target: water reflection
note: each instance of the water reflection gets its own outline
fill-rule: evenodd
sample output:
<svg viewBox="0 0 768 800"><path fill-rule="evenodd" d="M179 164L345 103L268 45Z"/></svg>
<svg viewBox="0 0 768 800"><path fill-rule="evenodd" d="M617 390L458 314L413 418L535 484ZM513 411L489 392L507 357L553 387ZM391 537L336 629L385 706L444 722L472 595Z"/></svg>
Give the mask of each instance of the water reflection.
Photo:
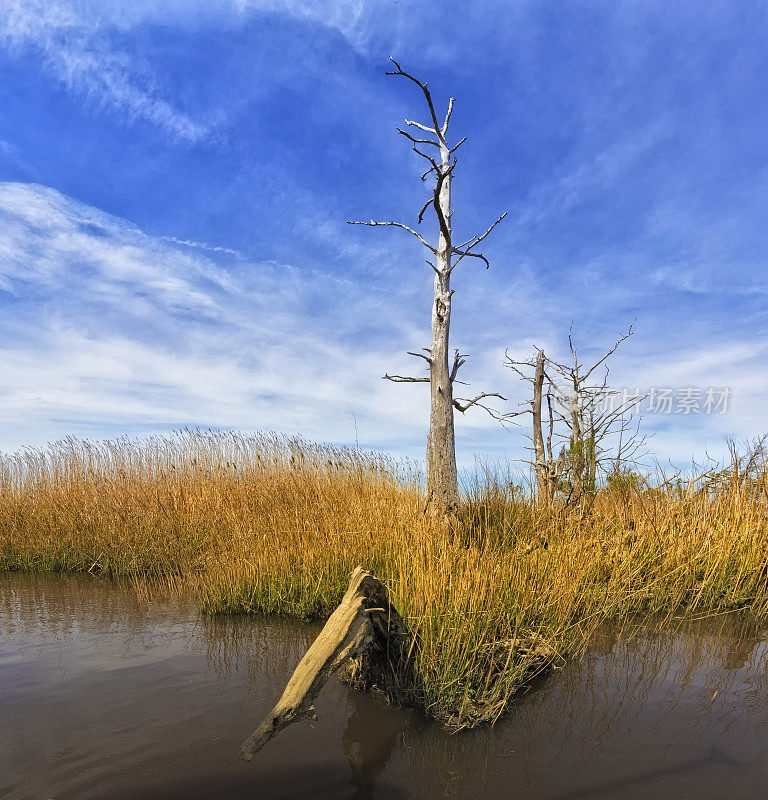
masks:
<svg viewBox="0 0 768 800"><path fill-rule="evenodd" d="M374 797L376 780L390 760L398 743L408 731L421 731L426 725L421 715L388 706L385 700L376 696L349 690L348 697L351 708L342 737L342 746L351 770L352 800L369 800Z"/></svg>
<svg viewBox="0 0 768 800"><path fill-rule="evenodd" d="M585 797L679 797L678 791L690 792L691 780L700 786L695 798L721 797L725 787L742 786L738 798L766 796L768 725L768 646L765 629L745 616L735 616L680 625L666 631L605 629L594 649L515 703L507 718L491 730L483 729L436 742L433 734L409 737L406 746L409 769L416 775L428 769L442 780L445 797L461 797L500 786L515 787L516 797L558 798ZM499 788L484 796L505 796Z"/></svg>
<svg viewBox="0 0 768 800"><path fill-rule="evenodd" d="M201 615L200 631L204 645L206 672L223 685L229 683L234 675L239 675L255 692L266 684L275 687L286 682L286 676L291 674L321 629L322 623L312 622L308 623L277 617L257 620L255 625L253 617L241 616L234 617Z"/></svg>
<svg viewBox="0 0 768 800"><path fill-rule="evenodd" d="M350 689L344 691L347 707L345 715L346 721L341 737L341 747L349 765L352 790L348 796L353 800L369 800L380 793L377 789L377 780L389 761L399 742L407 731L418 730L425 725L423 716L413 711L394 708L381 695L361 693ZM203 629L206 646L206 661L221 683L231 679L232 670L245 669L245 675L252 689L262 685L266 677L275 688L275 696L282 690L282 684L311 644L322 625L314 623L303 628L305 635L294 637L288 647L276 648L272 637L265 637L263 629L249 618L231 619L219 617L205 618ZM389 786L389 795L394 796L395 788ZM396 791L397 796L404 796L401 791ZM325 727L322 721L317 728Z"/></svg>
<svg viewBox="0 0 768 800"><path fill-rule="evenodd" d="M661 627L659 622L628 628L604 628L582 660L571 662L517 702L499 725L451 736L411 711L392 708L375 696L360 694L332 680L318 699L319 722L292 725L248 766L234 758L238 745L268 711L320 627L285 619L203 617L189 601L142 602L129 587L85 577L0 575L0 796L12 798L215 798L478 798L565 800L589 798L763 798L768 790L768 630L745 614Z"/></svg>

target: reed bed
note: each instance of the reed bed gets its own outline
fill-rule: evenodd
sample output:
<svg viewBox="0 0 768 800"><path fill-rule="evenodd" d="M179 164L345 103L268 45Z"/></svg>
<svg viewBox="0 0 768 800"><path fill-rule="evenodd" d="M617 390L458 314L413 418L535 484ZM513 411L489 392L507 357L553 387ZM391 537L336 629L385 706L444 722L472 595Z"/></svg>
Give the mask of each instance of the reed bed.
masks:
<svg viewBox="0 0 768 800"><path fill-rule="evenodd" d="M588 506L539 508L526 490L499 473L482 473L467 490L459 518L445 525L424 514L422 483L415 468L380 455L318 445L282 436L186 431L141 442L123 439L99 443L68 439L42 450L28 449L0 458L0 569L91 571L162 585L193 594L207 613L257 612L309 616L325 615L341 600L351 570L360 563L386 581L398 610L415 633L413 701L431 715L459 728L497 717L536 672L582 649L600 623L639 612L705 614L749 606L758 616L768 616L768 476L763 469L739 470L739 462L699 480L621 483L602 489Z"/></svg>

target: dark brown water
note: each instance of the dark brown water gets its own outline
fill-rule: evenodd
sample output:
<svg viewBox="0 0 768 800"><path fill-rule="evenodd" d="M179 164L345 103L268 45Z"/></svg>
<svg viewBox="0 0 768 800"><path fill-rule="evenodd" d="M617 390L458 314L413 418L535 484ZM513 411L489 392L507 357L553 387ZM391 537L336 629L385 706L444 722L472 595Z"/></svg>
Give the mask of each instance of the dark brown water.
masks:
<svg viewBox="0 0 768 800"><path fill-rule="evenodd" d="M239 745L269 710L319 626L274 619L211 619L200 616L193 605L177 602L149 604L138 601L130 589L96 579L0 575L0 797L16 799L118 798L437 798L573 800L587 799L754 800L768 798L768 633L742 617L689 624L674 631L627 636L607 631L582 661L571 663L517 703L497 726L451 736L411 712L384 707L334 681L327 686L316 703L319 721L295 723L247 765L234 757Z"/></svg>

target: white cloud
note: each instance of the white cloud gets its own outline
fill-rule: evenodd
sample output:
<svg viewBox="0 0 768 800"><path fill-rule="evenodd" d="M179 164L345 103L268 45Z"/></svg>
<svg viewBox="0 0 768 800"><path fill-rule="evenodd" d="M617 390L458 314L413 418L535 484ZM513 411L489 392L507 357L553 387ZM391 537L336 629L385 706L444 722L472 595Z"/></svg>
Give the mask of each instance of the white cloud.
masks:
<svg viewBox="0 0 768 800"><path fill-rule="evenodd" d="M163 236L163 240L188 247L200 249L214 253L221 253L231 255L238 257L243 257L240 252L231 248L213 245L207 243L181 239L174 236Z"/></svg>
<svg viewBox="0 0 768 800"><path fill-rule="evenodd" d="M71 200L51 189L32 185L0 184L0 291L7 292L0 350L0 416L4 421L1 446L9 447L69 432L141 430L185 424L277 429L326 440L349 441L353 438L352 412L356 413L362 442L422 437L424 417L420 392L403 391L380 380L391 357L371 342L357 341L350 334L359 320L377 314L377 297L356 283L273 263L239 263L238 278L227 274L213 262L146 235L123 220ZM396 330L399 322L395 313L390 321Z"/></svg>
<svg viewBox="0 0 768 800"><path fill-rule="evenodd" d="M360 55L385 59L390 55L419 52L419 56L440 64L470 55L476 57L479 40L487 50L501 41L514 43L515 50L527 50L533 22L530 11L536 5L530 0L517 0L513 3L493 0L489 3L446 9L443 29L435 22L433 5L420 0L276 0L96 0L4 0L0 5L0 24L6 41L15 46L33 46L43 53L51 68L65 84L158 124L178 138L196 140L206 135L208 126L191 119L160 98L156 90L126 52L110 50L107 32L132 29L146 23L189 29L211 28L230 29L246 25L257 15L279 15L337 32ZM461 27L462 36L453 36L451 30Z"/></svg>
<svg viewBox="0 0 768 800"><path fill-rule="evenodd" d="M91 7L90 13L83 13L82 4L63 2L56 0L5 0L0 5L0 42L18 50L29 48L41 56L46 66L66 88L81 94L96 104L108 106L124 114L130 119L142 119L154 124L175 139L195 142L209 135L211 126L191 118L162 97L153 74L138 64L125 52L113 49L103 29L104 17Z"/></svg>
<svg viewBox="0 0 768 800"><path fill-rule="evenodd" d="M138 229L97 210L64 198L57 191L33 185L0 183L0 207L3 211L0 221L0 285L13 294L28 285L46 286L51 289L71 291L73 281L87 281L90 298L104 297L113 302L120 294L128 302L126 288L140 286L144 295L149 293L155 301L169 307L182 307L202 313L211 307L211 300L188 280L187 275L201 272L201 264L195 260L175 255L173 261L176 271L157 269L171 249L149 241ZM222 272L211 268L207 278L218 281L225 280Z"/></svg>
<svg viewBox="0 0 768 800"><path fill-rule="evenodd" d="M550 180L536 186L530 195L525 198L512 222L515 233L519 236L526 234L532 226L552 221L572 213L575 207L596 193L609 193L616 184L624 178L628 168L645 158L649 152L671 134L672 128L667 119L656 119L645 127L595 150L595 142L586 140L582 143L586 152L579 153L572 159L561 173Z"/></svg>
<svg viewBox="0 0 768 800"><path fill-rule="evenodd" d="M380 380L385 371L401 373L424 366L403 353L427 342L429 275L423 274L423 295L400 273L388 275L385 294L369 278L362 282L283 264L236 259L236 268L228 271L198 250L147 235L132 224L38 185L0 183L0 418L0 447L7 449L69 434L100 436L198 425L277 430L327 441L354 442L354 412L361 443L420 457L428 421L424 386L399 386ZM647 428L661 431L650 443L658 456L683 462L720 449L723 436L747 437L762 432L767 375L765 347L735 335L704 347L700 341L670 343L664 331L638 333L615 355L611 383L618 386L731 386L735 402L726 416L646 417ZM458 286L454 343L472 355L461 376L473 384L462 392L500 391L510 398L509 409L526 400L524 387L501 365L505 344L519 357L529 354L534 341L556 357L562 356L564 328L531 265L513 283L501 272L464 273ZM474 455L522 458L525 428L506 433L482 412L457 416L459 455L464 466L472 466Z"/></svg>

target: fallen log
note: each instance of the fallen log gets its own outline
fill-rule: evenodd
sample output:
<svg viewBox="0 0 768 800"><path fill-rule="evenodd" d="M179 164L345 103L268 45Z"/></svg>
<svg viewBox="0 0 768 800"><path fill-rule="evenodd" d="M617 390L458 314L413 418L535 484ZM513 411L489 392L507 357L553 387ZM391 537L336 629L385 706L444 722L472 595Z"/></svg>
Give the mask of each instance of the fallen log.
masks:
<svg viewBox="0 0 768 800"><path fill-rule="evenodd" d="M315 718L312 703L329 677L341 667L347 667L349 681L359 688L378 688L398 700L404 700L412 688L408 663L412 648L412 638L396 609L390 604L385 584L358 566L352 574L349 587L341 602L298 665L276 705L257 729L241 746L238 756L247 761L285 727L300 718Z"/></svg>

